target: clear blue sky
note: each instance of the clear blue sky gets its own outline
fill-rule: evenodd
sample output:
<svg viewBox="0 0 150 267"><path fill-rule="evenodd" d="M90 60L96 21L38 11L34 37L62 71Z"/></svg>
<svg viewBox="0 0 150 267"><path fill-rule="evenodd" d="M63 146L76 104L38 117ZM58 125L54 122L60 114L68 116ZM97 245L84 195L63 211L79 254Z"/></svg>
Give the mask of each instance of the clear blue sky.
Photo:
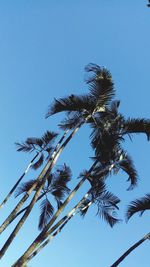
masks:
<svg viewBox="0 0 150 267"><path fill-rule="evenodd" d="M1 0L0 5L0 117L1 130L0 146L1 150L0 179L1 183L0 198L2 200L13 184L25 168L31 157L27 155L16 152L14 142L23 140L30 136L41 136L46 129L56 130L56 126L61 116L45 120L44 116L48 106L54 98L73 93L81 93L86 92L87 88L84 83L84 66L90 62L105 66L111 71L116 85L117 96L121 101L121 111L128 117L150 117L149 101L150 97L150 39L149 35L150 27L150 9L146 8L147 0L94 0L58 1L47 0L13 1ZM144 214L142 218L135 216L127 225L124 221L112 229L95 215L95 210L91 209L85 219L78 217L74 218L56 239L41 252L28 266L33 267L92 267L109 267L127 248L150 230L148 213ZM126 146L133 158L139 174L139 187L133 191L126 191L127 185L126 181L127 177L121 173L116 177L109 179L111 190L122 199L119 216L123 219L123 213L128 202L149 192L149 175L150 143L147 143L145 136L136 136L133 142L128 141ZM81 130L61 157L58 164L65 162L72 167L74 181L82 170L90 166L89 156L92 156L88 143L89 132L87 128ZM10 267L15 260L27 247L39 231L33 232L38 223L38 207L36 207L5 256L1 262L0 267ZM150 246L148 240L124 261L120 266L125 267L148 267ZM1 222L15 204L15 200L11 200L5 209L1 211ZM2 245L10 232L11 228L1 236L0 245ZM36 173L32 171L25 179L36 178ZM81 189L78 200L83 193Z"/></svg>

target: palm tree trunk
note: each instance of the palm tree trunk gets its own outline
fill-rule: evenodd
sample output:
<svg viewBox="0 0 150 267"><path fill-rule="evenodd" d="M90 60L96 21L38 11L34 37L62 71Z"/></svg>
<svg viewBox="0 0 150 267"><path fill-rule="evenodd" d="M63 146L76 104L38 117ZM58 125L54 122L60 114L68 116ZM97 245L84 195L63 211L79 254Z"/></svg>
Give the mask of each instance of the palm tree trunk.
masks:
<svg viewBox="0 0 150 267"><path fill-rule="evenodd" d="M27 173L31 167L34 161L38 156L44 149L44 148L40 150L33 158L30 162L23 174L22 174L18 180L12 188L8 194L0 205L0 208L2 208L6 203L9 199L17 187L19 183L20 183L23 178ZM54 153L56 153L61 143L62 143L66 136L69 130L66 130L56 146L53 152Z"/></svg>
<svg viewBox="0 0 150 267"><path fill-rule="evenodd" d="M84 201L85 201L90 193L92 188L89 189L89 190L73 209L57 223L48 231L47 231L45 239L47 238L46 242L45 240L45 243L44 240L41 240L41 244L43 241L44 243L42 244L27 258L25 263L29 262L32 258L36 256L49 242L51 242L56 235L61 232L61 231L64 227L79 211L79 209ZM105 167L105 169L108 169L110 171L114 168L115 164L111 164L110 166ZM84 210L84 209L92 204L92 202L89 202L86 207L85 207L80 210ZM16 263L10 267L19 267L19 265L15 265Z"/></svg>
<svg viewBox="0 0 150 267"><path fill-rule="evenodd" d="M20 183L23 178L27 173L31 167L34 161L38 156L40 153L41 152L37 153L33 159L32 159L24 172L20 177L13 187L12 188L8 194L5 198L0 205L0 208L2 208L6 203L9 199L17 187L19 183Z"/></svg>
<svg viewBox="0 0 150 267"><path fill-rule="evenodd" d="M11 223L21 214L25 211L26 211L29 206L30 205L27 206L18 212L10 223ZM36 202L40 200L44 195L45 197L45 192L43 193L37 198ZM48 190L48 192L49 192L49 191Z"/></svg>
<svg viewBox="0 0 150 267"><path fill-rule="evenodd" d="M119 265L129 254L139 246L145 241L148 239L150 239L150 233L149 233L146 235L132 246L116 261L115 260L115 264L114 262L110 267L115 267Z"/></svg>
<svg viewBox="0 0 150 267"><path fill-rule="evenodd" d="M46 166L42 172L45 172L40 179L40 182L43 177L45 177L44 178L40 186L35 194L26 211L23 216L20 220L16 226L14 230L9 237L2 248L0 252L0 258L2 258L9 246L10 245L20 229L29 215L40 194L40 192L42 189L45 183L48 176L56 162L61 153L66 146L75 134L79 129L83 123L82 123L77 127L76 127L64 142L58 150L57 152L56 150L56 156L55 154L54 159L50 163L49 165L49 161ZM36 183L37 185L37 180L39 181L39 176L38 179L37 178ZM27 193L25 196L29 197L29 193L27 196ZM33 184L32 188L34 186Z"/></svg>
<svg viewBox="0 0 150 267"><path fill-rule="evenodd" d="M74 215L71 216L57 229L44 243L38 248L27 258L26 262L28 262L40 252L48 243L52 241L55 236L59 233L60 233L64 226L70 221L73 216L74 218ZM13 267L15 267L15 265L10 266Z"/></svg>
<svg viewBox="0 0 150 267"><path fill-rule="evenodd" d="M87 178L88 177L83 177L70 194L67 198L54 215L52 219L50 221L41 232L37 237L26 251L18 260L15 264L14 267L18 267L23 265L26 261L29 256L39 245L44 240L46 239L49 234L48 229L49 231L49 227L50 228L61 213L74 196L78 190L80 188ZM90 174L98 162L99 161L95 161L91 168L90 169L88 173L88 176L90 176Z"/></svg>
<svg viewBox="0 0 150 267"><path fill-rule="evenodd" d="M32 186L26 193L16 206L14 209L9 215L0 227L0 234L6 229L9 224L13 221L16 216L17 213L20 209L24 203L30 195L34 189L35 189L37 185L42 179L46 174L51 166L52 163L57 153L59 147L66 136L66 135L68 131L66 131L57 144L55 148L51 157L42 171L38 177L35 182Z"/></svg>
<svg viewBox="0 0 150 267"><path fill-rule="evenodd" d="M28 208L29 205L27 206L17 213L11 222L15 219ZM110 166L104 167L106 168L102 171L107 170L111 171L115 165L116 164L111 164ZM40 195L37 200L38 201L46 194L44 193ZM118 163L117 161L116 165Z"/></svg>
<svg viewBox="0 0 150 267"><path fill-rule="evenodd" d="M42 244L27 258L26 263L28 262L40 252L49 242L51 242L56 235L61 232L61 231L68 222L79 212L78 209L81 205L83 201L87 198L91 190L91 188L85 195L73 209L65 216L55 225L47 232L47 236L48 236L47 240ZM93 203L91 202L86 206L89 206ZM53 231L54 232L53 234L54 235L49 236ZM15 267L15 265L12 265L12 267ZM84 206L83 210L85 208ZM57 229L56 231L54 230Z"/></svg>

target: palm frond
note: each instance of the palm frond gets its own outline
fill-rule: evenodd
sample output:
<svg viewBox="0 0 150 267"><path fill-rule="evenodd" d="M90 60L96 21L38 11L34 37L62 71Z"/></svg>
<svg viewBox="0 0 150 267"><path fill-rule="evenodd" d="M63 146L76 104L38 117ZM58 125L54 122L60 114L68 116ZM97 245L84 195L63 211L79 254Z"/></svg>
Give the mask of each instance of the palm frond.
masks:
<svg viewBox="0 0 150 267"><path fill-rule="evenodd" d="M116 211L118 208L117 204L120 202L119 198L114 195L111 192L105 191L104 192L96 197L95 198L94 202L96 203L98 209L97 214L98 215L102 218L112 227L117 223L120 221L116 216L117 216Z"/></svg>
<svg viewBox="0 0 150 267"><path fill-rule="evenodd" d="M85 199L82 203L80 207L80 210L79 211L81 216L84 217L87 213L88 210L90 206L91 200L87 199Z"/></svg>
<svg viewBox="0 0 150 267"><path fill-rule="evenodd" d="M35 150L35 149L34 145L29 143L26 141L21 143L16 142L15 144L17 147L17 151L20 152L31 152Z"/></svg>
<svg viewBox="0 0 150 267"><path fill-rule="evenodd" d="M59 127L63 130L69 130L74 128L78 125L80 124L83 119L83 118L79 112L75 112L71 113L71 117L69 114L59 125Z"/></svg>
<svg viewBox="0 0 150 267"><path fill-rule="evenodd" d="M112 132L109 132L105 131L101 132L97 130L95 130L95 135L92 139L92 140L91 144L94 150L96 155L102 163L108 163L113 160L116 160L118 157L118 151L121 149L120 144L122 140L122 139L119 135Z"/></svg>
<svg viewBox="0 0 150 267"><path fill-rule="evenodd" d="M97 107L102 107L108 105L110 101L111 101L115 94L114 85L111 74L106 68L101 68L100 66L91 63L85 67L85 70L88 72L92 72L92 75L86 81L90 86L90 91L91 97L95 99L97 102Z"/></svg>
<svg viewBox="0 0 150 267"><path fill-rule="evenodd" d="M131 184L128 189L129 190L133 189L137 184L138 180L138 175L132 160L130 156L126 154L123 159L123 161L122 159L119 163L120 168L128 174L128 176L129 176L127 181L130 181Z"/></svg>
<svg viewBox="0 0 150 267"><path fill-rule="evenodd" d="M42 152L38 160L34 163L33 163L31 167L35 170L36 170L40 167L42 166L44 159L44 155Z"/></svg>
<svg viewBox="0 0 150 267"><path fill-rule="evenodd" d="M62 112L70 112L74 111L81 112L88 111L90 112L94 110L95 106L95 104L91 97L90 97L87 95L83 95L79 96L75 95L70 95L70 96L58 99L54 99L54 101L49 107L48 111L46 115L46 118L57 113Z"/></svg>
<svg viewBox="0 0 150 267"><path fill-rule="evenodd" d="M123 132L124 134L137 133L137 134L140 133L145 133L147 137L148 141L150 138L150 119L143 119L145 118L139 119L129 119L131 118L127 119L124 123L123 128Z"/></svg>
<svg viewBox="0 0 150 267"><path fill-rule="evenodd" d="M28 137L30 138L27 138L26 142L32 145L36 145L40 147L42 147L43 143L43 140L40 138L32 137Z"/></svg>
<svg viewBox="0 0 150 267"><path fill-rule="evenodd" d="M56 172L52 174L51 179L50 177L51 181L49 183L49 187L47 188L49 191L55 198L57 202L62 200L66 194L67 194L71 191L70 190L67 185L67 184L71 179L71 169L65 164L61 166L56 170Z"/></svg>
<svg viewBox="0 0 150 267"><path fill-rule="evenodd" d="M91 122L91 126L93 129L90 137L92 138L91 144L93 148L95 151L97 157L103 162L108 162L113 160L117 160L118 156L118 152L121 148L121 144L124 140L121 135L120 131L122 123L123 118L120 114L116 113L113 112L115 111L108 110L103 114L99 114L95 117L96 121L96 124L92 123ZM119 104L113 104L117 106Z"/></svg>
<svg viewBox="0 0 150 267"><path fill-rule="evenodd" d="M49 145L56 140L54 139L59 135L57 133L50 131L46 131L42 137L41 140L43 141L44 145L44 146Z"/></svg>
<svg viewBox="0 0 150 267"><path fill-rule="evenodd" d="M40 205L41 212L39 220L39 224L38 226L39 230L41 230L45 227L49 220L52 216L54 211L54 209L52 205L47 198L43 200Z"/></svg>
<svg viewBox="0 0 150 267"><path fill-rule="evenodd" d="M35 182L37 180L31 179L33 180L30 180L21 184L17 189L15 193L15 197L19 196L19 195L28 191L32 186ZM33 190L36 190L37 186L36 188Z"/></svg>
<svg viewBox="0 0 150 267"><path fill-rule="evenodd" d="M141 216L146 210L150 210L150 194L146 194L145 196L139 199L137 199L131 202L128 207L126 214L126 217L128 221L135 213L139 213Z"/></svg>
<svg viewBox="0 0 150 267"><path fill-rule="evenodd" d="M58 134L53 132L47 131L46 132L41 138L31 137L27 138L25 142L19 143L15 143L17 147L17 151L30 152L35 151L33 150L39 151L39 149L42 150L47 150L48 154L49 153L51 149L51 145L54 141Z"/></svg>

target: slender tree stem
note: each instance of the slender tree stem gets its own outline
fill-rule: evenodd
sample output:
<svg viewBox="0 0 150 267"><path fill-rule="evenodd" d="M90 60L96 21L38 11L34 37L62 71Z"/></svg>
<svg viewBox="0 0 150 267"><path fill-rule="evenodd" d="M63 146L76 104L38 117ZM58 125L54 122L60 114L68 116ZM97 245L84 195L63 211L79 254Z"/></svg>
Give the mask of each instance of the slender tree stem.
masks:
<svg viewBox="0 0 150 267"><path fill-rule="evenodd" d="M91 188L85 195L71 211L65 216L55 225L47 232L47 236L49 236L46 241L42 244L27 258L26 263L28 262L40 252L48 243L52 241L52 240L57 234L61 232L61 231L68 222L79 212L79 209L84 200L87 198L91 190ZM91 202L86 206L89 206L93 203ZM52 236L51 233L53 232L54 232ZM82 210L83 210L86 208L84 207ZM11 266L14 267L14 266L15 265Z"/></svg>
<svg viewBox="0 0 150 267"><path fill-rule="evenodd" d="M26 211L29 206L30 205L27 206L18 212L10 223L11 223L21 214L25 211ZM45 197L45 192L43 193L37 198L36 202L40 200L44 195ZM48 192L49 192L49 191L48 190ZM47 192L46 191L46 193L47 193Z"/></svg>
<svg viewBox="0 0 150 267"><path fill-rule="evenodd" d="M55 230L60 226L66 218L66 216L61 220L53 227L49 230L48 230L52 225L54 222L58 217L65 207L70 201L74 196L77 191L88 177L90 177L90 175L95 166L97 165L98 161L99 160L96 160L88 172L87 176L82 179L73 190L68 197L57 211L51 220L46 226L43 230L37 237L26 251L18 260L13 266L14 267L18 267L22 264L26 263L27 259L32 255L33 251L35 251L36 247L37 247ZM84 199L88 197L88 193L89 195L91 188L86 195L83 198L71 211L67 216L72 216L76 209L78 209ZM111 171L115 166L115 165L119 163L117 161L116 164L113 164L106 166L102 172L105 170L107 170ZM45 241L46 243L47 245L47 241ZM41 246L43 246L42 244Z"/></svg>
<svg viewBox="0 0 150 267"><path fill-rule="evenodd" d="M147 234L141 239L128 249L118 260L113 263L110 267L115 267L119 265L129 254L139 246L145 241L148 239L150 239L150 233Z"/></svg>
<svg viewBox="0 0 150 267"><path fill-rule="evenodd" d="M6 203L9 199L17 187L19 183L20 183L23 178L27 173L31 167L34 161L38 156L40 153L39 151L33 158L30 162L23 174L22 174L18 180L9 192L5 198L0 205L0 208L2 208Z"/></svg>
<svg viewBox="0 0 150 267"><path fill-rule="evenodd" d="M40 252L48 243L52 241L55 236L59 233L60 233L63 228L70 220L74 215L70 216L56 231L38 248L28 257L26 262L28 262ZM12 265L12 267L16 266L14 265Z"/></svg>
<svg viewBox="0 0 150 267"><path fill-rule="evenodd" d="M49 232L47 235L47 233L49 229L50 228L61 213L74 196L78 190L80 188L87 178L88 177L83 177L70 194L67 198L54 215L50 221L41 232L33 242L23 255L17 261L14 265L16 267L22 266L26 261L26 260L32 252L37 248L42 241L46 239L49 234ZM91 168L90 169L88 173L90 175L91 172L98 162L99 161L95 161Z"/></svg>
<svg viewBox="0 0 150 267"><path fill-rule="evenodd" d="M33 190L37 187L38 184L46 174L51 167L51 165L54 159L57 154L59 147L65 138L68 131L65 131L65 132L61 138L58 142L51 156L51 157L44 168L41 172L40 174L33 185L32 186L26 193L19 202L16 206L3 223L0 227L0 235L7 227L16 217L16 215L17 213L31 194Z"/></svg>
<svg viewBox="0 0 150 267"><path fill-rule="evenodd" d="M26 220L30 213L39 196L42 189L48 177L48 176L56 162L61 153L66 146L75 134L79 129L83 123L82 123L77 127L75 128L64 142L58 150L56 150L55 155L53 152L53 159L54 160L50 161L50 166L48 163L46 166L48 165L48 168L47 168L45 167L43 171L46 169L46 173L42 177L40 180L41 181L43 177L44 177L43 181L42 181L40 186L36 192L27 209L22 217L16 226L13 232L12 232L2 248L0 252L0 258L2 258L9 246L12 242L18 232ZM39 178L38 176L38 180L39 182Z"/></svg>

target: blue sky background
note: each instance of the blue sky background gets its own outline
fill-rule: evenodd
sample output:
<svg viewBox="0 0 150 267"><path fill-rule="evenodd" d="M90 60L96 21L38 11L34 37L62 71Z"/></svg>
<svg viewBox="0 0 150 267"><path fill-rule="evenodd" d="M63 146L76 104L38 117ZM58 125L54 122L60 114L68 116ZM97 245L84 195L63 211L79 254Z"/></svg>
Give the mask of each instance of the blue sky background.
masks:
<svg viewBox="0 0 150 267"><path fill-rule="evenodd" d="M65 96L72 93L80 94L88 91L88 89L84 82L85 75L84 70L85 65L91 62L107 67L111 71L115 83L117 99L121 100L120 110L128 117L150 117L149 101L150 97L150 40L149 36L150 22L150 9L146 8L147 1L141 0L109 0L43 1L37 0L23 1L2 1L0 3L0 123L1 127L0 138L1 157L0 172L1 185L0 196L1 201L25 168L32 156L16 152L14 142L23 141L30 136L41 136L46 129L58 131L57 125L62 116L56 116L45 121L44 117L48 107L55 97ZM95 216L96 210L91 208L84 220L78 216L72 220L57 238L40 253L28 266L33 267L49 266L58 267L108 267L131 245L150 231L148 213L144 214L142 218L135 216L127 225L124 221L112 229L99 218ZM127 140L125 146L133 158L139 174L139 186L133 191L126 191L128 185L126 181L127 177L122 173L108 180L111 190L122 199L120 207L119 217L123 219L123 214L129 201L141 196L149 192L150 145L147 141L145 136L135 136L134 141ZM89 146L89 136L90 132L87 127L83 127L60 158L58 164L65 162L71 166L73 174L72 186L77 182L76 178L82 170L89 167L91 163L88 156L93 156ZM38 216L38 204L34 210L0 264L1 267L9 267L23 252L37 234ZM120 266L125 267L135 266L140 267L148 267L150 246L148 240L126 259ZM1 223L17 201L12 199L9 203L1 212ZM1 247L15 224L13 225L1 235L0 243ZM25 180L36 177L36 173L32 170ZM77 197L78 200L85 192L83 188ZM74 205L74 200L70 207Z"/></svg>

